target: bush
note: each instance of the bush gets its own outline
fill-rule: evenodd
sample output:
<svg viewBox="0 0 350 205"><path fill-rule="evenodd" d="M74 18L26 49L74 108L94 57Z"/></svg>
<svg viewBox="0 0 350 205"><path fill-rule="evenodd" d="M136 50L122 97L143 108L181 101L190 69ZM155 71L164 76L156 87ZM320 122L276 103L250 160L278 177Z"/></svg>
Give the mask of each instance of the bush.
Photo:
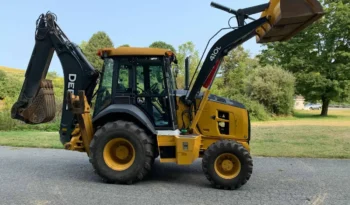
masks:
<svg viewBox="0 0 350 205"><path fill-rule="evenodd" d="M19 131L28 130L49 131L58 131L60 126L61 115L62 107L62 98L60 97L56 97L56 115L54 119L50 122L43 124L36 124L34 125L26 124L23 122L11 118L11 113L10 111L13 104L17 98L11 98L7 97L5 101L5 105L3 109L1 110L0 111L0 131Z"/></svg>
<svg viewBox="0 0 350 205"><path fill-rule="evenodd" d="M249 98L249 97L241 95L238 95L230 97L230 99L237 101L243 104L249 112L250 113L250 117L252 121L264 121L269 119L271 117L265 108L265 107L258 102Z"/></svg>
<svg viewBox="0 0 350 205"><path fill-rule="evenodd" d="M18 96L20 90L21 82L16 79L16 77L14 77L5 73L5 72L0 70L0 100L2 100L8 98L13 98Z"/></svg>
<svg viewBox="0 0 350 205"><path fill-rule="evenodd" d="M267 66L267 67L256 68L249 76L246 83L246 93L251 99L255 100L266 107L267 111L272 114L279 115L288 115L292 113L294 104L295 78L291 73L282 69L278 67Z"/></svg>

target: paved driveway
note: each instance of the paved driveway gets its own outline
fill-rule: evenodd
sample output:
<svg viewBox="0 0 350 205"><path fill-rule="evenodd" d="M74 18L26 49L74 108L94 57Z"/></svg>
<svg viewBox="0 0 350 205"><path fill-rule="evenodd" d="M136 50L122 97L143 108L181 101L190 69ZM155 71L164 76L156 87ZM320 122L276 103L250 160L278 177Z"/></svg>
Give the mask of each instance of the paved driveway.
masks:
<svg viewBox="0 0 350 205"><path fill-rule="evenodd" d="M162 164L156 162L155 169L152 173L151 178L131 186L104 184L93 172L87 156L83 153L61 150L0 147L0 204L35 204L39 205L50 204L92 204L96 205L115 204L136 204L140 205L153 204L258 204L332 204L341 205L350 204L350 160L300 159L274 158L254 158L254 170L251 180L239 190L233 191L216 190L210 187L207 180L202 173L200 159L190 166L179 166L172 164Z"/></svg>

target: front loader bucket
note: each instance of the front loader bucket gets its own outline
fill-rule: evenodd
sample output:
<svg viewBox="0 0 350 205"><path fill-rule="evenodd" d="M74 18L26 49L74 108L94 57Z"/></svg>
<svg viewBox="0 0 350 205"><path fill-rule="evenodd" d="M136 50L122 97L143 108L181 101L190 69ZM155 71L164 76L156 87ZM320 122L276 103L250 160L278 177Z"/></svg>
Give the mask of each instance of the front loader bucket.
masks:
<svg viewBox="0 0 350 205"><path fill-rule="evenodd" d="M56 107L52 81L48 80L42 80L38 91L32 102L24 108L18 108L21 106L14 105L12 110L12 114L15 119L19 119L29 124L36 124L48 122L54 119L56 111Z"/></svg>
<svg viewBox="0 0 350 205"><path fill-rule="evenodd" d="M257 43L263 43L279 41L284 41L288 40L307 27L319 19L324 15L323 9L320 3L316 0L270 0L270 4L268 8L263 12L261 16L269 19L267 23L257 29L257 34L256 39Z"/></svg>

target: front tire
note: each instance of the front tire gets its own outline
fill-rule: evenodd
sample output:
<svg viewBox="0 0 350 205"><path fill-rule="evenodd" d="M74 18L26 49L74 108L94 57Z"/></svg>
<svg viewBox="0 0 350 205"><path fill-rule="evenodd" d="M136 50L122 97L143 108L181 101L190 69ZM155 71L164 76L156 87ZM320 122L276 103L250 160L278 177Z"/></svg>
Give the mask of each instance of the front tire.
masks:
<svg viewBox="0 0 350 205"><path fill-rule="evenodd" d="M211 183L213 187L220 189L230 189L232 190L240 188L243 185L249 180L253 170L253 162L251 157L248 151L239 143L232 140L219 140L208 147L204 154L202 161L202 168L204 173L207 178Z"/></svg>
<svg viewBox="0 0 350 205"><path fill-rule="evenodd" d="M119 121L109 122L97 130L90 144L90 161L96 173L107 183L114 183L131 184L141 180L150 172L153 163L154 153L154 142L151 137L146 134L145 131L132 122L117 120Z"/></svg>

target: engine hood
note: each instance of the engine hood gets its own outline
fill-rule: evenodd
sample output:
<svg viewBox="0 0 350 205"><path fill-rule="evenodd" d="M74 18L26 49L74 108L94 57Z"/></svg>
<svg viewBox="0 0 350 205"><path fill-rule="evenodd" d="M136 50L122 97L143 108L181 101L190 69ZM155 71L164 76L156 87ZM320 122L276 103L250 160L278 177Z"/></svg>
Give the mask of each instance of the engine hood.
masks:
<svg viewBox="0 0 350 205"><path fill-rule="evenodd" d="M229 105L240 108L245 109L247 108L241 103L237 101L226 98L212 94L209 94L208 100L210 101L224 104ZM176 90L176 96L180 97L187 94L188 91L186 90ZM202 92L201 92L197 95L196 99L202 99L204 93Z"/></svg>

